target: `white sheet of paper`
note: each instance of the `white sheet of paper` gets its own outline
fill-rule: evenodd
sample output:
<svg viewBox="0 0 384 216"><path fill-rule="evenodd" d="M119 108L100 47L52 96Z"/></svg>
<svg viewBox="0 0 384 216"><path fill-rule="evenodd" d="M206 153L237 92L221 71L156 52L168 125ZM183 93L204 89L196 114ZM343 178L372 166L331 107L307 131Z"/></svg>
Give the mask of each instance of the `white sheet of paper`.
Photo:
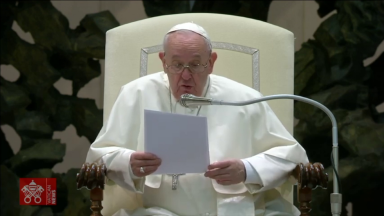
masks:
<svg viewBox="0 0 384 216"><path fill-rule="evenodd" d="M178 114L174 114L149 110L144 110L144 140L145 152L153 153L162 159L162 163L154 174L173 174L196 173L204 173L210 163L208 137L208 129L206 117L191 116Z"/></svg>

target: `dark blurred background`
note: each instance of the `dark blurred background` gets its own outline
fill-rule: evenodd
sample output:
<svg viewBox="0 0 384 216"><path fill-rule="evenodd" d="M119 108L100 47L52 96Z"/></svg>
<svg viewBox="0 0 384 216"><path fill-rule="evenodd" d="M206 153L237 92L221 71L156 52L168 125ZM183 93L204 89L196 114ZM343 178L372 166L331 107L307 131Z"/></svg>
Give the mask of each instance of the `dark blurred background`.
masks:
<svg viewBox="0 0 384 216"><path fill-rule="evenodd" d="M76 189L76 174L84 161L89 147L102 127L103 75L105 40L105 32L120 25L150 17L168 14L197 12L220 13L247 17L264 21L287 29L295 34L295 94L315 99L331 109L338 121L340 150L340 173L344 206L343 215L356 216L377 215L384 210L381 206L384 189L384 73L384 5L383 1L247 1L243 0L177 1L146 0L142 1L2 1L0 22L1 76L0 100L1 104L1 159L1 197L0 214L6 216L21 216L54 215L59 216L90 215L89 191ZM300 103L295 103L295 136L306 149L311 161L323 163L330 175L331 125L325 114L313 107ZM19 184L17 180L22 177L57 177L58 206L19 206ZM332 190L332 175L328 190L315 189L312 205L314 216L330 215L329 194Z"/></svg>

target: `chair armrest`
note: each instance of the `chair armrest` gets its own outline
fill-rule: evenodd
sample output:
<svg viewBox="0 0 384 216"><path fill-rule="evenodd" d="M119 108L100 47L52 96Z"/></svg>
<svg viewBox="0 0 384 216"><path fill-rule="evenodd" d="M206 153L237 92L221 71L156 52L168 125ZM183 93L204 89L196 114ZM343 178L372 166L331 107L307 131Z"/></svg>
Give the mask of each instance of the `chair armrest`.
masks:
<svg viewBox="0 0 384 216"><path fill-rule="evenodd" d="M300 204L299 208L302 216L310 216L309 214L311 210L310 205L312 198L312 191L318 187L325 189L327 189L328 179L328 174L324 170L324 166L320 163L309 163L305 165L300 162L292 172L293 177L298 181L297 190L297 199ZM90 190L91 207L92 212L91 216L102 216L101 211L103 209L102 205L103 195L103 191L106 180L106 176L107 170L105 164L98 164L94 163L90 164L86 163L81 167L80 171L77 175L77 189L79 190L85 187L88 190Z"/></svg>
<svg viewBox="0 0 384 216"><path fill-rule="evenodd" d="M301 163L296 166L297 167L293 170L292 174L298 183L297 188L297 197L299 204L299 209L301 213L301 216L310 216L310 210L311 212L310 203L312 200L312 190L314 190L318 187L321 187L323 189L327 189L328 179L328 174L324 170L324 166L320 163L309 163L305 165Z"/></svg>
<svg viewBox="0 0 384 216"><path fill-rule="evenodd" d="M90 208L92 212L91 216L102 216L101 211L103 208L102 204L103 196L103 191L106 179L107 170L105 164L98 164L94 163L90 164L86 163L82 165L82 166L77 176L77 189L79 190L84 187L88 190L90 190L90 194L91 206Z"/></svg>

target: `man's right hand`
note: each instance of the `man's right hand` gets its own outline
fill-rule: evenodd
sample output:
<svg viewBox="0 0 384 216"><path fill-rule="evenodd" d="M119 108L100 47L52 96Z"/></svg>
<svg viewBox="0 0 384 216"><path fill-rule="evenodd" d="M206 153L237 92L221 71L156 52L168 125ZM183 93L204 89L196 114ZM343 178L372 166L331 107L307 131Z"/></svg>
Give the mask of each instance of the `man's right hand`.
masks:
<svg viewBox="0 0 384 216"><path fill-rule="evenodd" d="M143 177L148 175L156 171L160 165L162 160L155 155L150 153L140 152L133 152L130 158L130 163L133 174L138 177Z"/></svg>

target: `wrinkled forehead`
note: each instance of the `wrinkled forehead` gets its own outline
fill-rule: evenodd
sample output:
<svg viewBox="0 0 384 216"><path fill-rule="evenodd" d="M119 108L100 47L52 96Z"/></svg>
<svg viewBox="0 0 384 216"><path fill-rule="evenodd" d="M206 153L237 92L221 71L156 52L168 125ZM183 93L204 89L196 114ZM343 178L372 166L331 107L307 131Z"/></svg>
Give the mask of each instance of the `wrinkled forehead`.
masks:
<svg viewBox="0 0 384 216"><path fill-rule="evenodd" d="M177 31L169 33L167 37L168 37L168 41L167 42L172 44L173 43L180 43L178 42L185 43L191 43L204 44L205 42L205 41L204 37L194 32L186 30L179 30L181 31Z"/></svg>
<svg viewBox="0 0 384 216"><path fill-rule="evenodd" d="M205 55L210 52L209 45L207 41L202 36L191 31L174 31L176 32L169 33L166 39L165 47L164 47L167 53L172 53L172 51L185 52L191 52L191 56L193 54Z"/></svg>

